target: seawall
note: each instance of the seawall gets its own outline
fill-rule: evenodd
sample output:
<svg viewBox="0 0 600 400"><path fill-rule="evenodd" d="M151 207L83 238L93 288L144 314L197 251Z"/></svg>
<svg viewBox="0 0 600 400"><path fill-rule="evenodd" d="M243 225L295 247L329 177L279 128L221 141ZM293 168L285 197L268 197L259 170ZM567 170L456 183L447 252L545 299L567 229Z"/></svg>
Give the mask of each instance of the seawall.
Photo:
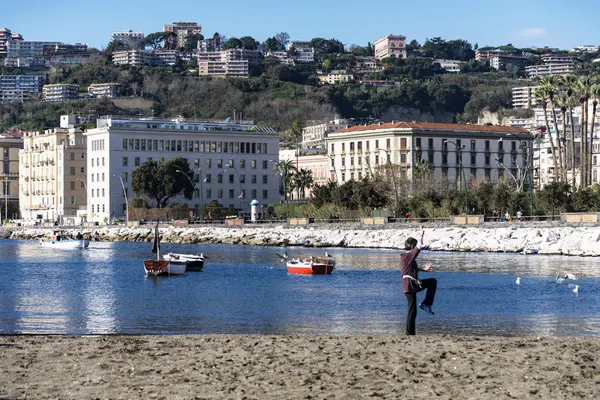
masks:
<svg viewBox="0 0 600 400"><path fill-rule="evenodd" d="M162 242L200 244L207 243L219 243L273 246L376 248L401 249L409 236L420 237L420 227L410 226L398 229L377 229L302 227L275 226L263 227L253 227L247 226L234 228L209 226L195 227L176 227L165 225L159 228ZM507 226L489 228L447 226L425 228L424 248L435 251L512 252L519 252L535 249L541 254L552 254L586 256L600 256L600 227L569 226L537 227ZM151 242L154 236L154 227L114 227L76 228L64 228L74 235L80 232L87 238L93 241L126 241ZM52 235L52 228L13 228L0 230L0 238L35 240Z"/></svg>

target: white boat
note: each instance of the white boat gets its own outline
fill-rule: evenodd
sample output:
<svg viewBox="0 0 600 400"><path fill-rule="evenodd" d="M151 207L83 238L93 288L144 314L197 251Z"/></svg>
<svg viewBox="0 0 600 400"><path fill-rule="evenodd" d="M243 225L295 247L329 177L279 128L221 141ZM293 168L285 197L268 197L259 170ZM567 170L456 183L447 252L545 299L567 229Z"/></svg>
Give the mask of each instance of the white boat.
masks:
<svg viewBox="0 0 600 400"><path fill-rule="evenodd" d="M186 272L187 263L183 262L172 262L168 260L160 260L160 239L158 229L158 222L155 228L155 239L154 237L152 252L157 254L157 260L144 260L144 269L147 276L158 276L181 275Z"/></svg>
<svg viewBox="0 0 600 400"><path fill-rule="evenodd" d="M169 261L170 264L182 264L186 266L186 271L198 271L202 270L205 258L204 254L202 252L200 255L194 254L168 253L169 254L163 255L163 259Z"/></svg>
<svg viewBox="0 0 600 400"><path fill-rule="evenodd" d="M82 237L76 238L78 239L73 239L61 232L55 231L51 237L47 239L41 239L40 242L41 247L47 248L66 249L70 249L87 248L89 245L89 240Z"/></svg>

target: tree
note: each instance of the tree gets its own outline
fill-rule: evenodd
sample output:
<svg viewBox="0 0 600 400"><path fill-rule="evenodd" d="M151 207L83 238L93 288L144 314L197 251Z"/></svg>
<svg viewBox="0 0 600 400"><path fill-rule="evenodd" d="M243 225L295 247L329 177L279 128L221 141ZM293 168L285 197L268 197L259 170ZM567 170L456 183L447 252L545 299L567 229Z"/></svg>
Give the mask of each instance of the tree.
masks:
<svg viewBox="0 0 600 400"><path fill-rule="evenodd" d="M265 40L264 44L268 52L269 51L274 51L283 50L279 41L274 37L270 37Z"/></svg>
<svg viewBox="0 0 600 400"><path fill-rule="evenodd" d="M297 169L291 161L287 160L280 160L275 163L273 170L274 174L279 174L282 178L283 187L284 195L284 200L287 200L287 196L288 192L292 187L292 182L294 174L297 170Z"/></svg>
<svg viewBox="0 0 600 400"><path fill-rule="evenodd" d="M280 48L281 50L285 50L285 48L289 42L290 40L290 35L286 32L281 32L277 34L274 37L278 42L280 44Z"/></svg>
<svg viewBox="0 0 600 400"><path fill-rule="evenodd" d="M332 66L332 60L329 58L328 58L323 61L323 69L324 69L326 73L331 70Z"/></svg>
<svg viewBox="0 0 600 400"><path fill-rule="evenodd" d="M258 48L259 42L250 36L244 36L239 39L242 44L242 48L250 50L255 50Z"/></svg>
<svg viewBox="0 0 600 400"><path fill-rule="evenodd" d="M243 42L239 39L232 37L225 42L223 46L223 49L242 49L244 46Z"/></svg>
<svg viewBox="0 0 600 400"><path fill-rule="evenodd" d="M557 159L556 154L556 149L553 136L551 132L548 118L547 105L547 101L548 89L544 87L538 87L534 92L536 98L540 99L542 108L544 113L544 117L546 129L546 135L548 133L553 156L554 176L557 180L559 175L558 172L559 168Z"/></svg>
<svg viewBox="0 0 600 400"><path fill-rule="evenodd" d="M158 48L163 47L170 49L173 49L177 46L173 44L174 38L176 39L176 34L173 32L155 32L149 34L145 37L143 42L145 46L150 46L153 50L157 50Z"/></svg>
<svg viewBox="0 0 600 400"><path fill-rule="evenodd" d="M558 179L566 181L566 170L564 164L562 146L562 139L558 127L556 115L555 92L557 92L559 88L559 82L557 77L553 76L548 76L540 79L541 88L546 92L546 97L550 103L551 113L553 122L554 132L556 134L558 154L558 160L559 170L555 172L555 175ZM552 132L548 131L550 138L552 138ZM555 159L556 153L553 153Z"/></svg>
<svg viewBox="0 0 600 400"><path fill-rule="evenodd" d="M132 172L132 190L139 196L144 195L156 201L158 207L161 208L166 206L171 198L182 194L188 200L192 199L194 193L194 189L189 183L188 179L185 175L191 176L193 173L186 158L177 157L159 164L157 161L147 160Z"/></svg>
<svg viewBox="0 0 600 400"><path fill-rule="evenodd" d="M311 170L304 169L300 169L294 176L294 182L298 192L299 196L303 199L305 198L305 189L309 189L313 187L314 182Z"/></svg>
<svg viewBox="0 0 600 400"><path fill-rule="evenodd" d="M562 211L567 211L569 208L569 202L570 198L569 195L570 187L567 183L559 182L552 182L545 186L538 193L547 210L551 212L553 216Z"/></svg>

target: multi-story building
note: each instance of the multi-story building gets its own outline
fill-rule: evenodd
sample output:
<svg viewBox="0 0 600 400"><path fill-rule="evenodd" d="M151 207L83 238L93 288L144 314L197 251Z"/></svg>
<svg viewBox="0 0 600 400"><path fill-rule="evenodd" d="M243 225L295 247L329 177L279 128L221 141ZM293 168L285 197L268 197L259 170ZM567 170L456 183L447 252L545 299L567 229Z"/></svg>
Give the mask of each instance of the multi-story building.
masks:
<svg viewBox="0 0 600 400"><path fill-rule="evenodd" d="M99 98L103 97L110 98L117 97L117 92L121 84L117 83L102 83L100 84L93 84L88 87L88 94L92 97L99 97Z"/></svg>
<svg viewBox="0 0 600 400"><path fill-rule="evenodd" d="M38 132L26 133L24 139L24 147L19 153L19 194L21 215L23 219L31 221L45 220L50 221L59 221L68 224L75 224L80 223L86 207L86 168L87 150L86 140L81 131L74 127L77 122L76 116L64 115L60 117L60 127Z"/></svg>
<svg viewBox="0 0 600 400"><path fill-rule="evenodd" d="M538 103L538 99L535 95L535 91L539 86L530 86L528 87L516 87L512 88L512 102L513 108L529 109L535 107Z"/></svg>
<svg viewBox="0 0 600 400"><path fill-rule="evenodd" d="M166 24L163 28L163 32L175 32L177 39L177 47L180 48L185 47L189 38L203 34L202 33L202 27L195 22L174 22L171 24Z"/></svg>
<svg viewBox="0 0 600 400"><path fill-rule="evenodd" d="M288 45L288 49L292 51L292 57L294 61L301 62L305 62L309 63L314 62L314 56L315 54L314 47L312 47L311 42L303 41L290 41Z"/></svg>
<svg viewBox="0 0 600 400"><path fill-rule="evenodd" d="M579 45L581 46L577 46L570 50L570 52L588 52L592 53L599 52L600 50L600 46L590 45Z"/></svg>
<svg viewBox="0 0 600 400"><path fill-rule="evenodd" d="M135 50L144 50L144 44L143 42L145 37L143 32L135 32L131 30L124 30L119 32L112 32L112 40L121 42L126 44L130 46L130 49Z"/></svg>
<svg viewBox="0 0 600 400"><path fill-rule="evenodd" d="M314 124L307 126L302 129L302 148L308 149L309 148L325 148L327 135L340 129L348 127L348 120L337 118L336 119L322 123Z"/></svg>
<svg viewBox="0 0 600 400"><path fill-rule="evenodd" d="M4 134L0 136L0 155L1 159L0 168L0 184L2 185L0 201L0 221L7 219L17 219L19 208L19 152L23 147L23 139L17 135Z"/></svg>
<svg viewBox="0 0 600 400"><path fill-rule="evenodd" d="M281 63L288 64L293 64L294 60L289 56L287 51L278 50L269 50L266 54L267 57L273 57L278 59Z"/></svg>
<svg viewBox="0 0 600 400"><path fill-rule="evenodd" d="M346 71L338 70L334 70L327 74L318 75L318 78L321 84L333 84L338 83L349 82L354 80L354 75Z"/></svg>
<svg viewBox="0 0 600 400"><path fill-rule="evenodd" d="M10 29L4 28L0 28L0 59L6 58L7 54L7 46L9 41L13 40L12 35L13 35Z"/></svg>
<svg viewBox="0 0 600 400"><path fill-rule="evenodd" d="M574 69L574 66L570 64L564 64L560 63L558 64L551 64L535 65L526 67L525 70L529 78L535 78L543 76L550 76L565 75L573 73Z"/></svg>
<svg viewBox="0 0 600 400"><path fill-rule="evenodd" d="M204 76L234 77L237 78L248 78L250 65L254 65L258 63L258 51L242 49L228 49L228 50L212 52L202 52L198 53L198 63L199 75Z"/></svg>
<svg viewBox="0 0 600 400"><path fill-rule="evenodd" d="M178 51L174 50L167 50L157 49L154 53L154 58L151 64L158 66L172 66L177 64L178 56Z"/></svg>
<svg viewBox="0 0 600 400"><path fill-rule="evenodd" d="M0 75L0 103L21 102L30 97L38 97L42 91L42 87L45 82L45 75Z"/></svg>
<svg viewBox="0 0 600 400"><path fill-rule="evenodd" d="M126 50L114 52L112 56L112 60L113 64L118 65L127 65L136 67L149 66L153 65L154 61L154 52L150 50Z"/></svg>
<svg viewBox="0 0 600 400"><path fill-rule="evenodd" d="M448 72L453 73L460 73L460 65L459 65L461 61L457 60L436 59L435 58L434 63L438 63L441 67L442 68Z"/></svg>
<svg viewBox="0 0 600 400"><path fill-rule="evenodd" d="M133 171L147 160L162 162L177 157L186 157L195 174L193 181L200 196L188 201L181 197L174 198L171 202L186 203L193 208L217 200L221 205L238 208L247 208L251 200L256 199L263 205L279 202L279 178L273 176L271 160L278 160L279 142L279 133L272 129L259 127L249 122L231 123L208 121L196 121L116 118L107 116L98 119L96 129L87 130L84 134L88 140L88 191L89 195L88 218L99 223L125 216L126 208L125 192L129 198L135 197L131 185Z"/></svg>
<svg viewBox="0 0 600 400"><path fill-rule="evenodd" d="M553 54L546 54L541 56L542 61L546 64L552 63L555 64L573 64L574 62L573 58L568 56L559 55Z"/></svg>
<svg viewBox="0 0 600 400"><path fill-rule="evenodd" d="M20 58L41 59L52 49L56 49L56 46L60 43L56 42L32 41L9 41L7 44L7 58Z"/></svg>
<svg viewBox="0 0 600 400"><path fill-rule="evenodd" d="M400 178L412 179L415 166L423 159L431 166L434 176L454 181L460 179L461 174L467 180L478 179L494 182L509 176L507 170L515 176L525 176L524 171L532 168L531 160L533 136L526 129L512 127L408 122L393 122L354 126L330 133L327 138L328 156L333 159L330 171L332 179L338 178L342 184L350 180L359 180L373 173L379 167L389 163L397 166Z"/></svg>
<svg viewBox="0 0 600 400"><path fill-rule="evenodd" d="M389 35L377 40L374 45L375 53L375 58L380 60L393 55L397 58L407 58L406 43L406 37L401 35Z"/></svg>
<svg viewBox="0 0 600 400"><path fill-rule="evenodd" d="M311 171L314 186L325 185L333 180L330 175L329 169L332 161L326 154L314 154L300 155L296 157L296 153L294 150L290 151L285 151L280 151L279 160L284 161L289 161L299 170L303 169ZM297 199L310 198L312 192L312 188L306 188L301 192L297 188L290 190L292 199Z"/></svg>
<svg viewBox="0 0 600 400"><path fill-rule="evenodd" d="M70 84L50 84L48 85L44 85L42 91L42 95L43 101L48 102L60 102L67 101L79 98L79 86Z"/></svg>
<svg viewBox="0 0 600 400"><path fill-rule="evenodd" d="M87 45L79 43L73 44L66 44L58 42L24 41L22 40L10 40L7 46L7 57L4 64L21 67L42 66L46 67L56 63L77 64L88 61L90 56L87 51Z"/></svg>
<svg viewBox="0 0 600 400"><path fill-rule="evenodd" d="M508 70L514 67L519 68L525 67L531 64L531 62L528 58L521 56L506 54L501 55L495 55L489 58L490 66L497 70Z"/></svg>

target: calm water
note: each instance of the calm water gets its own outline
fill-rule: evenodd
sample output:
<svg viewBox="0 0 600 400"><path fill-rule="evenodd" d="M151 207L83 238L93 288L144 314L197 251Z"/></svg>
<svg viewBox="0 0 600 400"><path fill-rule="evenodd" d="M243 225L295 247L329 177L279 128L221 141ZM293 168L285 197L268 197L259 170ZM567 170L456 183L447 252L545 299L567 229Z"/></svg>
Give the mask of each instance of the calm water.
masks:
<svg viewBox="0 0 600 400"><path fill-rule="evenodd" d="M183 276L152 278L144 277L142 259L152 257L149 243L91 243L88 250L66 251L41 249L35 241L0 240L0 333L109 334L251 333L270 334L297 333L316 334L403 334L406 302L402 293L397 251L381 250L327 249L337 260L337 269L329 276L291 276L275 254L283 249L228 245L181 245L162 243L162 251L203 252L209 256L203 272L190 272ZM526 256L507 254L422 253L420 262L431 261L437 270L427 275L438 279L439 283L433 317L419 312L417 324L418 333L455 333L485 335L563 335L600 334L600 259L551 256ZM568 286L554 283L555 274L569 272L579 275L580 292L576 295ZM325 250L287 249L290 255L323 254ZM514 283L517 276L523 278L520 287Z"/></svg>

